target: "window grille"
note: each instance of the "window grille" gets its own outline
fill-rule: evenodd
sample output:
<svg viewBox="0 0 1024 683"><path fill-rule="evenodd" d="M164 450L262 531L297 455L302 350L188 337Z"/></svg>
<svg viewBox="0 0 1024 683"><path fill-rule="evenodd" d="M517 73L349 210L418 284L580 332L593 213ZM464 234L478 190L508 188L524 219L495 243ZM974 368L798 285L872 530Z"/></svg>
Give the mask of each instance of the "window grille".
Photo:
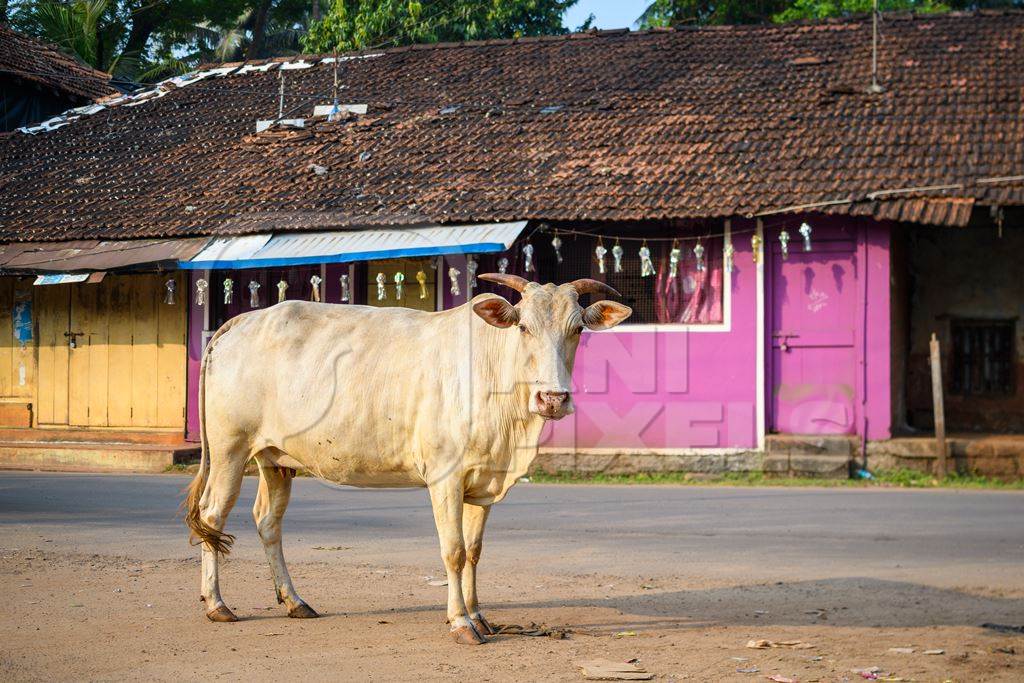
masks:
<svg viewBox="0 0 1024 683"><path fill-rule="evenodd" d="M951 393L961 395L986 396L997 396L1012 395L1015 390L1014 382L1015 350L1014 345L1015 321L969 320L952 320L952 344Z"/></svg>

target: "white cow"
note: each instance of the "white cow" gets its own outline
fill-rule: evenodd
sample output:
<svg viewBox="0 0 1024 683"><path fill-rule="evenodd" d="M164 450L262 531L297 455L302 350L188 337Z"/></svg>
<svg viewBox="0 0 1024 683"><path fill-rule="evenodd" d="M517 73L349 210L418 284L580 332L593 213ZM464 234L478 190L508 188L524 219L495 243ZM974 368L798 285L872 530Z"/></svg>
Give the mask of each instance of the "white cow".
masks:
<svg viewBox="0 0 1024 683"><path fill-rule="evenodd" d="M499 296L483 293L464 306L432 314L409 309L334 305L293 301L234 317L216 332L203 355L200 385L202 460L185 502L187 523L202 549L202 595L211 621L237 621L221 597L218 580L218 554L227 553L234 538L222 531L240 490L245 464L252 458L259 464L260 481L253 513L272 571L278 599L296 619L318 616L295 592L281 549L281 521L288 503L295 467L332 482L363 487L426 487L429 492L448 580L447 616L457 643L484 643L491 629L478 606L475 581L484 525L491 505L501 500L534 459L544 419L559 419L573 412L570 379L581 331L611 328L632 314L629 307L604 299L582 309L577 300L582 293L619 294L602 282L586 279L563 285L539 285L511 275L486 274L477 277L508 286L523 294L516 306Z"/></svg>

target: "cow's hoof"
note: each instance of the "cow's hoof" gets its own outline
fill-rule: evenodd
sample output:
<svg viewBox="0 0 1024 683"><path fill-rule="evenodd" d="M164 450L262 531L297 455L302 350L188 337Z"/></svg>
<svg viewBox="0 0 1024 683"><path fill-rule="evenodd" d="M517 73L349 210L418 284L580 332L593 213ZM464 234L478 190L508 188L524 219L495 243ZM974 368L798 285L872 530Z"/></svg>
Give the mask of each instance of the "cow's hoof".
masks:
<svg viewBox="0 0 1024 683"><path fill-rule="evenodd" d="M479 645L487 642L487 639L475 630L474 626L461 626L450 631L450 635L457 644L466 645Z"/></svg>
<svg viewBox="0 0 1024 683"><path fill-rule="evenodd" d="M232 622L237 622L238 620L237 616L225 605L221 605L205 614L210 621L223 623Z"/></svg>
<svg viewBox="0 0 1024 683"><path fill-rule="evenodd" d="M477 614L470 618L473 625L478 633L484 636L490 635L494 635L495 631L482 614Z"/></svg>
<svg viewBox="0 0 1024 683"><path fill-rule="evenodd" d="M303 619L319 618L319 614L305 603L301 603L290 609L288 615L290 618Z"/></svg>

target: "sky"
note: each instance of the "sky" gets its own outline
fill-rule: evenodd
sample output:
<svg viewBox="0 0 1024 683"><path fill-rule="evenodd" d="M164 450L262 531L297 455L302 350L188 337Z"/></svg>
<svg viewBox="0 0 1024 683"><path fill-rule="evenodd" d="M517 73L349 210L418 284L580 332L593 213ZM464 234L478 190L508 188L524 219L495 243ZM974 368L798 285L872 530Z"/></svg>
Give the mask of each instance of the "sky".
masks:
<svg viewBox="0 0 1024 683"><path fill-rule="evenodd" d="M571 30L577 29L591 13L595 15L594 27L601 29L624 28L636 29L634 22L643 12L651 0L580 0L564 14L563 25Z"/></svg>

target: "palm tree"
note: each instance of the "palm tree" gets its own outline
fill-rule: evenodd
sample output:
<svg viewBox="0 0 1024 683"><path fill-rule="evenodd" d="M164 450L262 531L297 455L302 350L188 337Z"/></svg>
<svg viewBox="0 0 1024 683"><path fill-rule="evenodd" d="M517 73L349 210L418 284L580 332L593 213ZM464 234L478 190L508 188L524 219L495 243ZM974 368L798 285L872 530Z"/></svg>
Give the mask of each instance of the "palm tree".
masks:
<svg viewBox="0 0 1024 683"><path fill-rule="evenodd" d="M12 24L16 29L54 44L93 67L114 75L130 75L136 60L124 58L119 49L127 30L123 18L118 16L117 5L109 0L72 0L68 2L47 1L27 3L16 8L12 17Z"/></svg>

